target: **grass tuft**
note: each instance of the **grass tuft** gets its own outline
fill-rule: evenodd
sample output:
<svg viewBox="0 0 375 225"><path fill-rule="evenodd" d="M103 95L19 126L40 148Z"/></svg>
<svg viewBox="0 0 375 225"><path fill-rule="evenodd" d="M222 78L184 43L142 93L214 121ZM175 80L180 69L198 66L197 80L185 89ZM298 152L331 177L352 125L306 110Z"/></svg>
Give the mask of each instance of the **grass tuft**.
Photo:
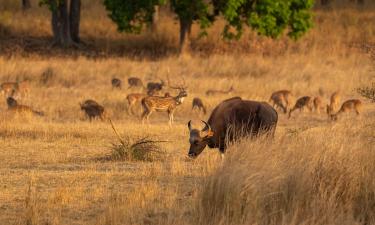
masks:
<svg viewBox="0 0 375 225"><path fill-rule="evenodd" d="M371 87L362 87L357 89L357 92L362 96L369 99L374 102L375 102L375 82L373 82Z"/></svg>
<svg viewBox="0 0 375 225"><path fill-rule="evenodd" d="M157 141L147 136L146 137L134 138L127 136L123 138L119 135L110 118L109 121L115 134L116 134L118 141L119 142L113 143L111 148L112 150L111 158L115 160L134 161L153 161L161 158L164 153L158 144L165 141Z"/></svg>

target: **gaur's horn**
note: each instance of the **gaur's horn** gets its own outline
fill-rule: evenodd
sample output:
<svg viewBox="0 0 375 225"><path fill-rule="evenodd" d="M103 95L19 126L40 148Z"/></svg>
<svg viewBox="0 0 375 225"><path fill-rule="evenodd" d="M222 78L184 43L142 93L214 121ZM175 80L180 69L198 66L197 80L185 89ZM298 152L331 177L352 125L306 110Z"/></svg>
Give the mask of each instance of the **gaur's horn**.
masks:
<svg viewBox="0 0 375 225"><path fill-rule="evenodd" d="M191 119L188 123L188 127L190 131L192 129L191 126Z"/></svg>
<svg viewBox="0 0 375 225"><path fill-rule="evenodd" d="M210 125L206 122L202 120L201 120L205 125L205 127L201 130L204 131L210 131L211 129Z"/></svg>

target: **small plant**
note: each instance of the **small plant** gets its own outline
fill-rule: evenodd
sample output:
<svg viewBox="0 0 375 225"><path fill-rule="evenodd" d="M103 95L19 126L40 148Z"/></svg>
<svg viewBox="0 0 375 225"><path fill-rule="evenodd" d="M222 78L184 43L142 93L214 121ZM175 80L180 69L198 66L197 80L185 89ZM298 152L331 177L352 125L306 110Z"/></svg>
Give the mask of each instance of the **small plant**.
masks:
<svg viewBox="0 0 375 225"><path fill-rule="evenodd" d="M44 71L43 72L40 77L40 83L43 85L51 85L51 84L55 78L56 74L55 74L53 69L50 67L49 67Z"/></svg>
<svg viewBox="0 0 375 225"><path fill-rule="evenodd" d="M118 139L118 142L112 144L111 148L112 150L111 158L115 160L138 161L153 161L159 158L164 152L160 150L158 143L165 142L163 141L157 141L153 140L149 137L143 137L134 139L128 136L121 138L114 126L111 120L109 120L113 130L116 135Z"/></svg>
<svg viewBox="0 0 375 225"><path fill-rule="evenodd" d="M375 102L375 82L373 82L371 87L362 87L357 89L357 92L362 96L369 99L374 102Z"/></svg>

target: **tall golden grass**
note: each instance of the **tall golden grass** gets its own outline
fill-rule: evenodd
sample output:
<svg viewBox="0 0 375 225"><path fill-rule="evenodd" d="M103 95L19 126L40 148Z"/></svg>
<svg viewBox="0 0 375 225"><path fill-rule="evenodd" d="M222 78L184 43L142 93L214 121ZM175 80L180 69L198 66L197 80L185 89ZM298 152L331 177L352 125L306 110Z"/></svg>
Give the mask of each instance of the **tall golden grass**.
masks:
<svg viewBox="0 0 375 225"><path fill-rule="evenodd" d="M369 84L375 78L374 63L369 53L357 47L370 47L373 40L375 15L371 7L358 9L347 7L329 10L316 10L315 27L297 43L283 38L275 40L259 37L249 30L239 42L225 42L220 39L221 21L209 30L209 36L202 39L193 39L191 55L176 56L177 27L166 12L162 19L160 33L153 36L145 34L139 36L119 34L98 1L83 1L82 39L93 46L89 54L79 50L56 50L48 47L50 31L48 11L33 4L34 8L25 13L19 12L18 3L11 0L0 6L0 29L5 26L6 32L0 33L0 82L28 79L30 83L30 96L18 101L46 113L44 118L26 117L8 114L4 98L0 103L0 224L224 224L374 224L374 178L375 109L374 104L358 95L356 89ZM191 110L192 97L201 97L210 112L219 102L234 95L253 100L267 101L272 92L281 89L290 89L296 97L307 95L316 96L321 94L326 104L331 93L340 89L343 101L350 98L360 98L364 103L363 113L358 117L351 113L334 122L329 121L325 114L309 113L298 113L290 120L280 112L278 126L274 140L242 140L230 147L223 163L217 151L206 149L197 160L187 159L188 131L186 124L190 119L207 119L208 115L204 116ZM180 83L184 77L188 86L188 99L177 109L174 126L168 127L167 115L156 113L152 115L150 125L140 125L140 118L127 113L126 94L142 90L112 90L110 82L114 76L126 82L127 77L136 76L146 82L165 78L169 70L173 83ZM127 161L111 160L112 144L118 140L109 123L97 121L90 123L85 120L78 103L90 97L104 105L120 136L134 140L148 135L154 140L161 140L162 160L149 161ZM232 84L235 89L233 95L205 96L207 89L228 89ZM174 94L174 90L165 89Z"/></svg>

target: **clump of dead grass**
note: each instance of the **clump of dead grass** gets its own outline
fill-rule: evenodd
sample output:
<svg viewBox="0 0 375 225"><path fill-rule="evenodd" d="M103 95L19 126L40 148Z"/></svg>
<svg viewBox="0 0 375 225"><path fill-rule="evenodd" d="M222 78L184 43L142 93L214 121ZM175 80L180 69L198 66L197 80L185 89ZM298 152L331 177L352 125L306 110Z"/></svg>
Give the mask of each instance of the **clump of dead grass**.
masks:
<svg viewBox="0 0 375 225"><path fill-rule="evenodd" d="M147 136L145 137L133 138L129 136L126 136L123 138L119 135L113 124L111 120L109 120L111 124L113 130L117 137L117 142L112 143L111 147L112 151L111 158L115 160L136 161L152 161L156 160L161 159L161 157L164 153L159 145L162 141L157 141Z"/></svg>

